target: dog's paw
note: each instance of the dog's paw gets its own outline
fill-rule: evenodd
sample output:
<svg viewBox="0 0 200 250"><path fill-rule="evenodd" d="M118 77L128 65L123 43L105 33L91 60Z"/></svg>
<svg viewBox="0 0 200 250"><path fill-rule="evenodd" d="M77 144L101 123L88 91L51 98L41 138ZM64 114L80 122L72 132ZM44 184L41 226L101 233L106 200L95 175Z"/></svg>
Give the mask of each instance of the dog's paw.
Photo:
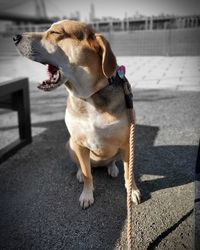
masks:
<svg viewBox="0 0 200 250"><path fill-rule="evenodd" d="M116 178L118 176L119 172L118 168L115 163L114 161L109 167L108 165L108 173L111 177Z"/></svg>
<svg viewBox="0 0 200 250"><path fill-rule="evenodd" d="M94 202L93 191L84 191L84 189L79 199L80 205L83 209L85 209L92 205Z"/></svg>
<svg viewBox="0 0 200 250"><path fill-rule="evenodd" d="M135 188L132 188L132 195L131 196L133 204L134 203L137 205L141 203L141 194L138 188L137 189L137 185ZM127 185L128 184L125 184L125 187L128 192Z"/></svg>
<svg viewBox="0 0 200 250"><path fill-rule="evenodd" d="M81 169L79 168L76 175L77 179L79 182L79 183L83 183L83 175Z"/></svg>
<svg viewBox="0 0 200 250"><path fill-rule="evenodd" d="M134 190L133 188L132 193L132 202L136 204L137 205L141 203L141 194L139 190L140 189L136 189Z"/></svg>

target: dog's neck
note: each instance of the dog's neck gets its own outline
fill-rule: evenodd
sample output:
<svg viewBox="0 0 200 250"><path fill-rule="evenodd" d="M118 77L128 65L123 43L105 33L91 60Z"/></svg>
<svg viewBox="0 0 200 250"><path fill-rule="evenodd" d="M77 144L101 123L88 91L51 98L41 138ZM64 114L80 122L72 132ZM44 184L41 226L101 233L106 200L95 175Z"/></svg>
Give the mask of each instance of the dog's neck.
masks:
<svg viewBox="0 0 200 250"><path fill-rule="evenodd" d="M99 113L103 113L105 112L110 115L115 116L119 116L119 114L123 113L125 109L124 94L122 86L122 80L118 77L120 76L116 75L116 79L110 84L108 80L109 79L106 79L107 83L106 82L107 85L96 92L91 96L87 98L83 98L77 97L71 94L69 94L67 101L67 108L73 112L76 113L81 110L81 114L90 115L88 114L92 111L90 110L95 110L99 112Z"/></svg>
<svg viewBox="0 0 200 250"><path fill-rule="evenodd" d="M94 95L108 86L112 84L116 84L125 78L125 68L122 64L122 66L118 66L114 73L113 74L110 78L102 77L97 78L94 84L91 84L92 88L90 87L88 87L87 83L83 84L75 84L68 80L69 81L66 81L65 85L70 95L86 100Z"/></svg>
<svg viewBox="0 0 200 250"><path fill-rule="evenodd" d="M95 84L92 85L95 87L86 89L85 88L87 85L82 88L82 86L77 84L75 84L70 81L69 80L65 82L65 85L67 90L70 95L77 97L81 99L85 99L85 100L89 98L99 91L100 90L104 88L109 85L108 79L107 78L103 78L101 79L96 81Z"/></svg>

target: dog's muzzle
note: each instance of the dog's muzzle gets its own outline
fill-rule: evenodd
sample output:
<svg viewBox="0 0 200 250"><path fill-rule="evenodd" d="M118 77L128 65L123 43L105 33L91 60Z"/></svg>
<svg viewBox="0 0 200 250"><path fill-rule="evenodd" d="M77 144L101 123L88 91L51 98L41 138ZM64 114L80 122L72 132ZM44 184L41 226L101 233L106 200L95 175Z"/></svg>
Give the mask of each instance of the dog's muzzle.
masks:
<svg viewBox="0 0 200 250"><path fill-rule="evenodd" d="M22 35L18 34L14 36L13 39L13 40L16 46L18 43L19 43L22 38Z"/></svg>

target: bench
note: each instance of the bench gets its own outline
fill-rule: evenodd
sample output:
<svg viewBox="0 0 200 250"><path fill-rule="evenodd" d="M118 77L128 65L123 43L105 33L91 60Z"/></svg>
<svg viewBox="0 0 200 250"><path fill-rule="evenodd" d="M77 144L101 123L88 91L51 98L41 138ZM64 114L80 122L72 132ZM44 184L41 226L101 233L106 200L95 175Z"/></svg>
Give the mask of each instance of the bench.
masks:
<svg viewBox="0 0 200 250"><path fill-rule="evenodd" d="M18 78L20 79L16 79L1 83L0 84L0 108L9 109L17 111L18 117L18 119L19 139L13 142L7 146L0 150L0 163L1 163L17 152L20 149L31 142L32 140L31 129L30 108L29 89L29 83L27 78Z"/></svg>

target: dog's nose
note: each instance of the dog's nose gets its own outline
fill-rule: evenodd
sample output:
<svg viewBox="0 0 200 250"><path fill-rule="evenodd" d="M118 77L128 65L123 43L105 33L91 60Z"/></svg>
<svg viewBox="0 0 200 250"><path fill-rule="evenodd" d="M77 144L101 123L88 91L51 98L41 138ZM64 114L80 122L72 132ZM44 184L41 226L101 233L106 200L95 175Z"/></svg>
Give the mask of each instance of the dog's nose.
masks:
<svg viewBox="0 0 200 250"><path fill-rule="evenodd" d="M22 38L22 35L18 34L14 36L13 39L13 40L16 46L18 43L19 43Z"/></svg>

